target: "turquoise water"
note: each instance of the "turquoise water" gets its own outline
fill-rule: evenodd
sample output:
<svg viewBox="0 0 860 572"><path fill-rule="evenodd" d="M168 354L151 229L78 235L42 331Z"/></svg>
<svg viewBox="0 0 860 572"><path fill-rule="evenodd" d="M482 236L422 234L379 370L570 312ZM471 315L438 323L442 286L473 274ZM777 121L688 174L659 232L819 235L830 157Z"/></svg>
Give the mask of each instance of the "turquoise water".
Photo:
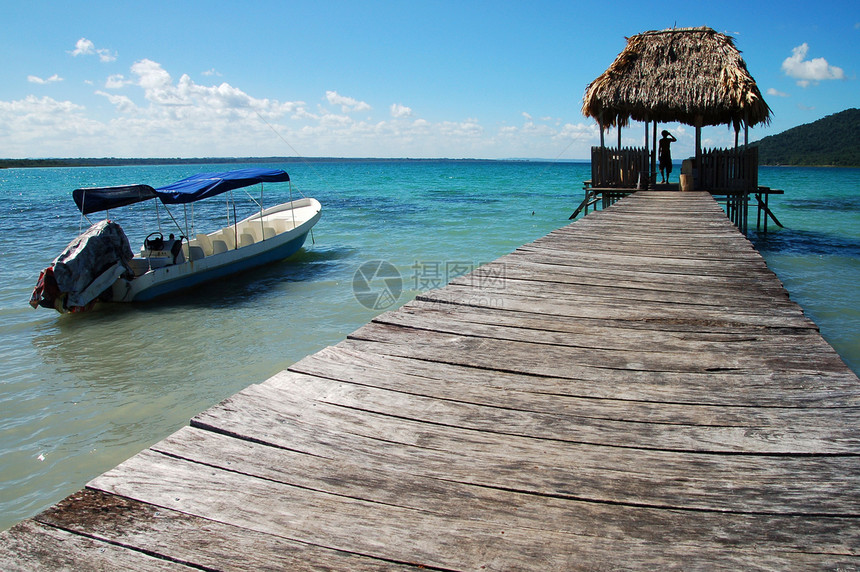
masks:
<svg viewBox="0 0 860 572"><path fill-rule="evenodd" d="M81 219L69 197L73 188L139 182L160 186L199 171L228 169L246 165L216 165L0 170L0 194L5 206L0 222L0 421L0 529L4 529L81 488L90 479L188 423L191 416L254 383L260 382L305 356L340 341L378 313L410 300L417 292L434 287L564 225L581 198L581 182L591 177L588 164L507 162L328 162L286 164L294 183L293 193L316 197L323 205L323 215L304 251L293 259L156 303L108 306L88 315L61 316L46 309L32 310L27 303L38 274L81 229ZM762 168L760 183L787 191L770 202L785 228L763 236L749 235L791 292L854 371L860 368L860 169ZM401 284L373 303L356 298L353 288L357 270L393 268ZM117 216L135 246L152 230L150 206L138 205ZM223 224L227 204L215 201L193 212L200 232ZM289 186L266 186L266 205L290 199Z"/></svg>

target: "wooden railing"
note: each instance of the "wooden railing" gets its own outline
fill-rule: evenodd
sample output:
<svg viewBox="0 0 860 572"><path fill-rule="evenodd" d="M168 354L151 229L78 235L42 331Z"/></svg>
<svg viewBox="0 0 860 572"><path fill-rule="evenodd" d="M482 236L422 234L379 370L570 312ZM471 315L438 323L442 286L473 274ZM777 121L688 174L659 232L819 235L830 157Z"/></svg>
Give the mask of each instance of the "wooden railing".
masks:
<svg viewBox="0 0 860 572"><path fill-rule="evenodd" d="M758 186L758 150L756 146L748 149L707 149L702 152L700 173L695 178L697 189L720 192L754 192ZM602 147L592 147L591 176L591 187L596 188L608 188L631 189L642 188L650 179L648 154L644 148L627 148L617 149Z"/></svg>
<svg viewBox="0 0 860 572"><path fill-rule="evenodd" d="M592 171L591 185L596 188L625 188L636 189L639 184L644 185L648 179L648 171L649 167L648 154L644 148L629 148L615 149L603 147L592 147L592 159L591 163Z"/></svg>
<svg viewBox="0 0 860 572"><path fill-rule="evenodd" d="M699 179L698 188L704 190L721 192L732 191L736 192L740 191L753 192L758 189L758 147L753 147L746 149L721 149L703 150L701 175Z"/></svg>
<svg viewBox="0 0 860 572"><path fill-rule="evenodd" d="M745 149L704 149L701 155L701 169L695 169L695 158L683 161L682 176L691 173L695 189L709 191L719 203L724 203L727 216L743 233L747 232L748 209L751 195L755 198L759 210L757 228L761 229L762 217L764 212L764 231L767 232L768 217L778 226L782 226L770 209L767 202L768 194L781 194L782 191L758 186L758 147ZM602 147L592 147L591 180L584 182L585 198L569 218L573 219L581 213L587 214L590 206L597 210L599 204L605 209L618 200L642 188L654 188L647 184L656 182L650 177L648 155L644 148L627 148L617 149ZM683 180L681 187L685 189Z"/></svg>

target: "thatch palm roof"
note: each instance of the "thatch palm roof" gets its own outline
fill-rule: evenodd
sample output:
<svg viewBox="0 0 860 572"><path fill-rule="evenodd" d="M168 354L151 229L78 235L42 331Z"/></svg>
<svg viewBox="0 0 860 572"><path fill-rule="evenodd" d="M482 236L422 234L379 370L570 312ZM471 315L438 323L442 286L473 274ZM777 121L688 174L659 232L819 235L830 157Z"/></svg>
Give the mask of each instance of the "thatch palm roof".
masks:
<svg viewBox="0 0 860 572"><path fill-rule="evenodd" d="M582 114L596 118L603 125L626 125L631 118L638 121L677 122L698 126L731 124L736 128L769 122L771 113L732 38L706 27L645 32L629 38L626 47L607 70L587 87L583 100Z"/></svg>

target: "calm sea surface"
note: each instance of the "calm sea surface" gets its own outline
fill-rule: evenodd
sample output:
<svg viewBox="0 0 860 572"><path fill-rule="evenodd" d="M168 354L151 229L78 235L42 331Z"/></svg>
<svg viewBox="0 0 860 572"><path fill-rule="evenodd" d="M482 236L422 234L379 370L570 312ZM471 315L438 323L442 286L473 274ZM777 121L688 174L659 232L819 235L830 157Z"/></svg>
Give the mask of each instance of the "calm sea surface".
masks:
<svg viewBox="0 0 860 572"><path fill-rule="evenodd" d="M201 171L217 171L249 165L204 165L0 170L0 401L0 529L4 529L81 488L90 479L182 427L196 414L253 383L259 383L305 356L340 341L385 308L368 309L355 298L352 280L362 263L386 260L398 270L404 284L396 305L564 225L581 198L581 182L591 177L588 164L503 162L322 162L285 165L293 180L293 193L318 198L324 213L304 251L292 259L167 300L137 305L108 305L91 314L62 316L47 309L32 310L27 302L39 273L87 223L82 221L70 198L72 188L142 182L158 186ZM786 228L751 238L788 289L852 369L860 372L860 169L761 168L760 184L787 191L770 204ZM153 226L151 206L140 205L115 214L136 249ZM194 211L199 232L211 230L225 222L227 203L217 200ZM289 186L267 185L264 200L268 206L289 199ZM173 208L175 216L182 221L183 210Z"/></svg>

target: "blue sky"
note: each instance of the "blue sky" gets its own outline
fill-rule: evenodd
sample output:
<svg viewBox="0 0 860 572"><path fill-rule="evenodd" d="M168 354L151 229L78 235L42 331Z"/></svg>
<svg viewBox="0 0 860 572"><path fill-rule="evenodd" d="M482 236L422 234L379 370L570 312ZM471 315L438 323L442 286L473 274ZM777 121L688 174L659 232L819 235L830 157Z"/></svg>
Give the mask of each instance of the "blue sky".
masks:
<svg viewBox="0 0 860 572"><path fill-rule="evenodd" d="M92 1L81 3L6 0L0 25L3 64L0 68L0 157L179 157L236 156L439 157L586 159L599 136L595 122L581 115L582 96L588 83L605 70L625 46L625 37L649 30L703 25L731 35L774 113L772 125L751 129L753 140L860 105L860 4L853 2L625 2L523 2L417 1L306 2ZM676 158L692 153L694 129L681 125L667 125L680 140L672 147ZM734 134L723 127L704 130L704 145L731 146ZM625 144L640 145L644 128L636 123L622 132Z"/></svg>

